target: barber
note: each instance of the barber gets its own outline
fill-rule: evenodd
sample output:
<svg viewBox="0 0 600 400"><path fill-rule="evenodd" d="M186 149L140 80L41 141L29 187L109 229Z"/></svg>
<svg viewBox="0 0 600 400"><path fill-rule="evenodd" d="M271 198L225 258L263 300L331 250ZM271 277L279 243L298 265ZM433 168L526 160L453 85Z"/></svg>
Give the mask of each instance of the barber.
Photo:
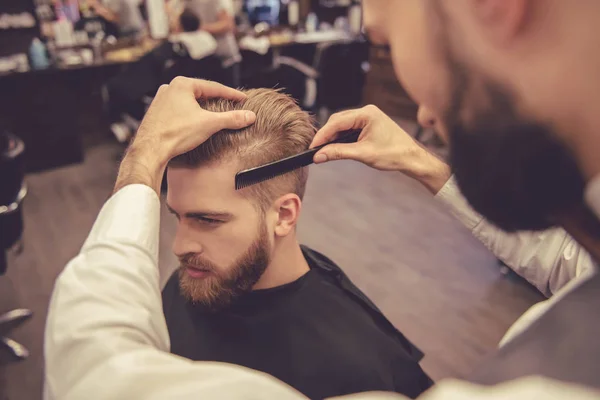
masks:
<svg viewBox="0 0 600 400"><path fill-rule="evenodd" d="M98 15L109 23L113 24L118 28L120 36L140 35L144 30L146 24L139 8L141 0L87 0L87 5Z"/></svg>

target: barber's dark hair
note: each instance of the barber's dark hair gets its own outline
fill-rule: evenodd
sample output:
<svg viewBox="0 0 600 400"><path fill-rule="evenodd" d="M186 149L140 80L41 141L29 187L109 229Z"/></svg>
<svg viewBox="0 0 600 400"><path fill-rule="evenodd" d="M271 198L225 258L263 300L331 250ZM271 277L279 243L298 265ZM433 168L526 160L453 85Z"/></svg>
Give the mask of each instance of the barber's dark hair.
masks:
<svg viewBox="0 0 600 400"><path fill-rule="evenodd" d="M180 16L179 19L181 26L184 32L193 32L197 31L200 27L201 23L199 17L195 13L188 9L185 9Z"/></svg>

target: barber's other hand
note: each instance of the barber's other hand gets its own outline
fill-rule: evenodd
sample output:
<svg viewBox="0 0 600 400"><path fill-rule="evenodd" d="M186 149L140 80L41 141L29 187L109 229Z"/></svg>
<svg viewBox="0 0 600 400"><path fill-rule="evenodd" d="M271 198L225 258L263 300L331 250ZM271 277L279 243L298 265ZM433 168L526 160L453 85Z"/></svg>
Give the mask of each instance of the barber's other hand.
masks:
<svg viewBox="0 0 600 400"><path fill-rule="evenodd" d="M358 161L378 170L393 171L399 171L421 182L433 193L437 193L451 176L450 168L442 161L423 147L378 108L373 105L369 105L360 109L344 111L331 116L329 120L317 133L311 144L311 148L327 143L336 138L340 132L350 129L361 129L362 133L356 143L327 145L314 156L315 163L346 159Z"/></svg>
<svg viewBox="0 0 600 400"><path fill-rule="evenodd" d="M254 113L247 111L236 111L217 113L202 109L198 103L198 98L224 98L234 100L243 100L246 94L214 82L182 77L177 77L168 85L162 85L157 92L125 156L120 169L115 191L128 184L135 183L146 184L159 192L162 175L167 164L172 158L195 148L217 132L224 129L241 129L253 123L256 117Z"/></svg>

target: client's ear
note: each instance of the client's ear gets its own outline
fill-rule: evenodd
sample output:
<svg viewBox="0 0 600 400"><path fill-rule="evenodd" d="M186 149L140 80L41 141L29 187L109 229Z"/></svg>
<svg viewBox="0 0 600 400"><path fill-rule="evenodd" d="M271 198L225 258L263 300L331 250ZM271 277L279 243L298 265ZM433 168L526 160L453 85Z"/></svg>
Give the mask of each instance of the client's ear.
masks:
<svg viewBox="0 0 600 400"><path fill-rule="evenodd" d="M274 206L275 209L278 214L278 218L275 227L275 234L278 236L286 236L294 231L301 209L301 200L296 194L290 193L282 196L275 201Z"/></svg>

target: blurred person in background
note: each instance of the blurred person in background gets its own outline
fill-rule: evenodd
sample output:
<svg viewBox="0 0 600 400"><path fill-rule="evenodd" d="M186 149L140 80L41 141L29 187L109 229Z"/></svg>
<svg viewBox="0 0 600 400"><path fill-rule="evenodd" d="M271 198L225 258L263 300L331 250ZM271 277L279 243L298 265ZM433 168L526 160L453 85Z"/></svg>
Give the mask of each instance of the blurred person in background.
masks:
<svg viewBox="0 0 600 400"><path fill-rule="evenodd" d="M235 12L234 5L232 0L170 0L167 4L171 21L176 21L179 14L185 9L195 14L201 22L200 30L207 32L214 36L217 43L216 55L221 59L223 67L225 71L223 84L233 87L238 87L240 84L240 68L241 56L235 35Z"/></svg>
<svg viewBox="0 0 600 400"><path fill-rule="evenodd" d="M86 0L88 7L105 20L117 26L120 36L137 36L143 34L146 29L146 23L142 15L140 8L141 0Z"/></svg>
<svg viewBox="0 0 600 400"><path fill-rule="evenodd" d="M199 29L200 21L196 15L188 10L183 10L171 27L172 31L167 42L161 44L150 53L124 71L109 80L107 87L109 113L112 119L111 130L119 142L127 142L138 127L147 107L147 100L169 75L178 74L201 75L207 79L221 75L217 73L219 68L217 59L212 59L199 65L192 62L205 60L216 53L217 44L212 35Z"/></svg>
<svg viewBox="0 0 600 400"><path fill-rule="evenodd" d="M197 15L186 8L176 20L172 27L169 39L170 43L181 43L190 57L195 60L199 60L208 56L215 54L217 47L217 43L212 35L204 31L199 29L201 26L201 22ZM197 71L198 74L202 74L205 71Z"/></svg>

